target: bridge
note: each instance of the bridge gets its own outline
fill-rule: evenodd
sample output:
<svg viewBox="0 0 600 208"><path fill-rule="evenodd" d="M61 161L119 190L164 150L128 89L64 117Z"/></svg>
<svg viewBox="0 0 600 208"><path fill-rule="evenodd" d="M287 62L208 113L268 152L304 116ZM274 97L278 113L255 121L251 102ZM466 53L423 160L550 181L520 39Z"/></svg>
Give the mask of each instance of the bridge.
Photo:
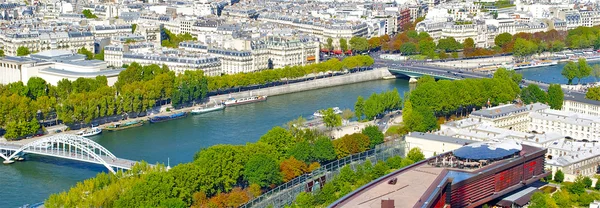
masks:
<svg viewBox="0 0 600 208"><path fill-rule="evenodd" d="M54 136L46 137L29 143L25 145L6 143L0 143L0 157L6 161L11 161L22 154L34 154L73 160L97 164L105 166L110 172L115 173L119 170L130 170L137 161L128 160L117 157L101 145L89 139L80 136L67 134L60 134Z"/></svg>

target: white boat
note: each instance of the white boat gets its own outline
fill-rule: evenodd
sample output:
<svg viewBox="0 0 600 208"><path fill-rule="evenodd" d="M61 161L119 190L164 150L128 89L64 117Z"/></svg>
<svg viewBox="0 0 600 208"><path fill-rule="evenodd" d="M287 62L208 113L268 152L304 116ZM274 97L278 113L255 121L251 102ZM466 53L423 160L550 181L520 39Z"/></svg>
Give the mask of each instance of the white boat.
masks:
<svg viewBox="0 0 600 208"><path fill-rule="evenodd" d="M531 68L540 67L557 65L558 63L557 61L543 60L545 61L535 60L530 62L516 63L513 68L515 70L517 70Z"/></svg>
<svg viewBox="0 0 600 208"><path fill-rule="evenodd" d="M102 129L101 129L97 127L93 127L90 129L83 130L77 133L77 135L85 137L88 137L100 134L101 132L102 134Z"/></svg>
<svg viewBox="0 0 600 208"><path fill-rule="evenodd" d="M320 118L324 116L324 115L320 112L325 110L323 110L318 110L320 111L315 111L317 112L313 113L313 117L318 118ZM339 107L334 107L332 108L335 114L341 114L342 112Z"/></svg>
<svg viewBox="0 0 600 208"><path fill-rule="evenodd" d="M213 111L222 110L225 108L225 105L221 104L218 104L211 107L206 107L206 106L203 108L197 108L192 110L191 113L194 114L201 114Z"/></svg>
<svg viewBox="0 0 600 208"><path fill-rule="evenodd" d="M264 101L267 99L267 96L250 96L252 97L242 98L240 99L230 98L224 102L225 106L232 106L245 104L257 102Z"/></svg>

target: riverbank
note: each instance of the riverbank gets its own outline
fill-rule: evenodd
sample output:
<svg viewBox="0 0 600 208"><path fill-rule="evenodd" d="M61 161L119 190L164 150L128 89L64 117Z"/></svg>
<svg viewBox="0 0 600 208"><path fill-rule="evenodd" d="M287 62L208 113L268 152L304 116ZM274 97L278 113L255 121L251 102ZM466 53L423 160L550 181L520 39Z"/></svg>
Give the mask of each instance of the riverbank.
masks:
<svg viewBox="0 0 600 208"><path fill-rule="evenodd" d="M393 76L385 66L381 68L377 68L372 70L331 77L297 83L265 88L246 91L235 93L212 96L209 99L208 103L220 102L231 97L237 98L241 98L260 95L263 96L272 96L285 94L306 91L324 88L370 81L387 78Z"/></svg>
<svg viewBox="0 0 600 208"><path fill-rule="evenodd" d="M220 102L229 98L230 97L241 98L248 97L255 95L273 96L325 88L343 85L351 84L388 78L393 75L388 71L387 67L382 67L371 70L324 78L297 83L283 85L228 94L212 96L204 103L198 103L193 106L168 111L165 109L173 109L171 105L162 106L158 109L148 110L147 116L142 116L135 118L126 119L119 122L127 122L135 120L147 120L151 117L169 115L178 112L189 112L194 109L207 104L211 104L215 102ZM43 136L13 141L8 141L4 138L0 136L0 142L5 142L23 145L55 134L54 131L49 131L49 134ZM75 134L81 130L71 130L62 132L60 133ZM98 125L98 127L103 129L112 124L113 123L105 123L107 124ZM51 127L54 129L61 128L60 126L58 127ZM62 125L62 129L66 129L66 126Z"/></svg>

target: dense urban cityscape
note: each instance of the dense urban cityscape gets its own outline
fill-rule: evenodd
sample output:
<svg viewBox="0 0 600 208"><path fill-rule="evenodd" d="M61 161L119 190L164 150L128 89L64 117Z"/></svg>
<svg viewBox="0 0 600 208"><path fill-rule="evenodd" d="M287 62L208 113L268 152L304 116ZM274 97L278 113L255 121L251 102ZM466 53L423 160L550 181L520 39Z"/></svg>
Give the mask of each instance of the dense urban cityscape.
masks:
<svg viewBox="0 0 600 208"><path fill-rule="evenodd" d="M0 161L1 207L320 207L398 208L403 207L523 207L538 208L581 207L600 208L600 146L594 146L600 139L600 4L591 1L481 0L477 1L411 0L289 1L273 0L187 1L11 0L0 3Z"/></svg>

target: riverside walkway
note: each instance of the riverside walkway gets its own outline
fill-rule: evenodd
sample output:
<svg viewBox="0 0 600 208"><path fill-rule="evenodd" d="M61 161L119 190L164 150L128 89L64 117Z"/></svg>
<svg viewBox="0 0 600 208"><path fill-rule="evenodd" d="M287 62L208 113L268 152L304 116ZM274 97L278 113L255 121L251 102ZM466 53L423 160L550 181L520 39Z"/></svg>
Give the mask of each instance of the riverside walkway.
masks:
<svg viewBox="0 0 600 208"><path fill-rule="evenodd" d="M97 143L89 139L80 136L68 134L61 134L39 139L24 145L12 143L0 143L0 157L5 160L5 163L8 163L22 154L35 154L66 159L74 160L102 165L106 167L110 172L115 173L119 170L130 170L137 161L130 160L117 157L105 148Z"/></svg>

